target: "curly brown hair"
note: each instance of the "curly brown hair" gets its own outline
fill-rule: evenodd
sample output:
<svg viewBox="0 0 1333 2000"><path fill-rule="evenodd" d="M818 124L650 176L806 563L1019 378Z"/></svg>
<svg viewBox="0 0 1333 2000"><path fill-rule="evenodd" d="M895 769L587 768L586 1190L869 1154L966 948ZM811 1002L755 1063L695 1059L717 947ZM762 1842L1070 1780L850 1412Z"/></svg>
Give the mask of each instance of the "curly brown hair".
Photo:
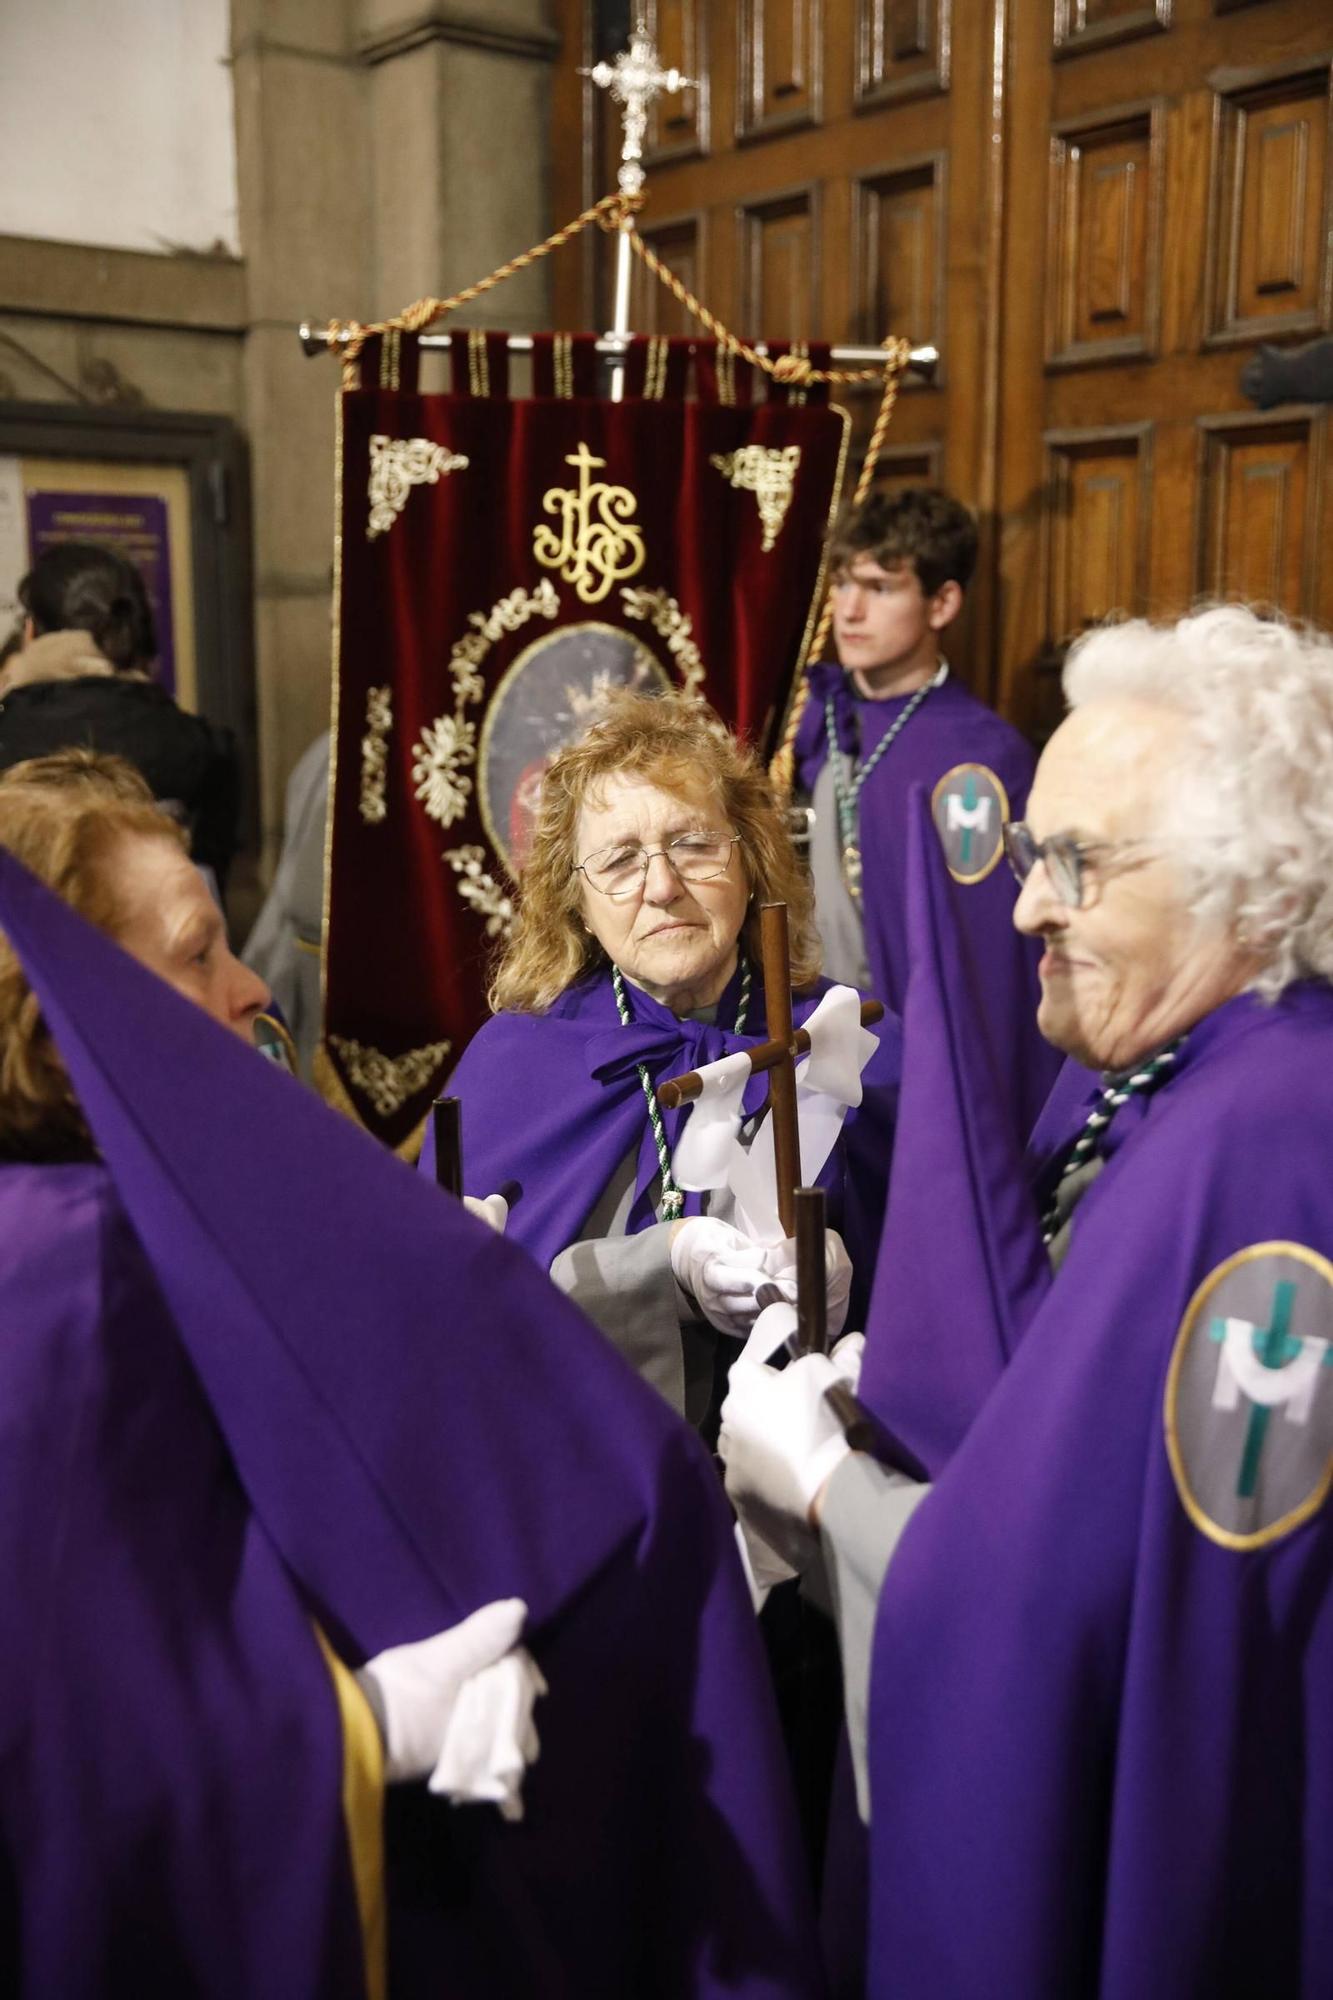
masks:
<svg viewBox="0 0 1333 2000"><path fill-rule="evenodd" d="M848 569L858 556L866 556L887 570L903 565L914 570L926 596L934 596L948 581L955 581L965 591L972 576L977 558L978 536L975 520L962 504L940 488L910 487L893 492L875 491L859 506L848 507L837 524L831 539L829 561L831 574Z"/></svg>
<svg viewBox="0 0 1333 2000"><path fill-rule="evenodd" d="M758 906L765 901L783 901L788 907L793 987L806 989L819 974L820 955L811 890L766 775L755 754L737 740L711 709L700 701L673 694L656 697L612 689L597 720L579 741L558 753L543 775L540 806L529 857L522 873L514 932L496 971L489 997L493 1009L542 1014L568 986L606 959L601 947L581 922L581 884L575 870L575 838L580 810L597 782L616 774L634 774L681 798L711 793L728 823L742 836L740 845L751 901L742 932L752 961L760 962Z"/></svg>
<svg viewBox="0 0 1333 2000"><path fill-rule="evenodd" d="M123 836L144 835L187 844L182 830L158 808L148 787L131 765L117 757L73 749L21 762L0 777L0 844L96 927L114 936L119 920L119 902L105 861L113 844ZM61 1060L17 956L0 933L0 1159L36 1161L90 1159L97 1154Z"/></svg>

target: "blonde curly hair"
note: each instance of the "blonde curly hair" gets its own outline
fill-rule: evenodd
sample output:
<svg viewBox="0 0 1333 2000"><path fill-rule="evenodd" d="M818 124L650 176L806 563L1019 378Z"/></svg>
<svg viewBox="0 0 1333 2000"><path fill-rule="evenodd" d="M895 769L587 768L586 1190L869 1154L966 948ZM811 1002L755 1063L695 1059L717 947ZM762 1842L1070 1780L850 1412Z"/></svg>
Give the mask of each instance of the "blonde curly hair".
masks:
<svg viewBox="0 0 1333 2000"><path fill-rule="evenodd" d="M760 963L758 907L764 901L783 901L788 906L792 983L799 991L818 976L820 961L811 890L761 763L704 703L678 695L648 696L615 689L607 694L600 716L579 741L557 754L543 776L539 811L529 856L521 877L515 926L488 995L492 1009L541 1014L574 982L606 960L604 951L581 923L582 885L575 869L579 811L598 783L614 775L632 774L682 798L711 793L725 819L741 836L740 850L751 896L742 934L753 963Z"/></svg>
<svg viewBox="0 0 1333 2000"><path fill-rule="evenodd" d="M121 836L144 835L188 845L181 829L159 809L146 783L124 759L73 748L16 764L0 778L0 844L96 927L115 936L121 909L105 859ZM97 1154L62 1062L16 954L0 932L0 1159L44 1161L92 1159Z"/></svg>

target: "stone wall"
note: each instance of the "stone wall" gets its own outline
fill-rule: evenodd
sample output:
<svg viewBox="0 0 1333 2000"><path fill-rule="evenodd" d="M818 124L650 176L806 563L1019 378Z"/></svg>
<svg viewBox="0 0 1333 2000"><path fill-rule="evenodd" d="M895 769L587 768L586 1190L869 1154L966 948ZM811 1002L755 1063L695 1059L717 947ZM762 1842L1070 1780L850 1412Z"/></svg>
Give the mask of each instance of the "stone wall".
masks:
<svg viewBox="0 0 1333 2000"><path fill-rule="evenodd" d="M403 0L233 0L231 17L242 257L153 255L0 237L0 394L30 401L98 401L230 415L247 435L252 480L254 609L264 874L276 856L286 775L328 717L336 365L302 357L294 330L301 319L382 317L421 295L460 287L548 232L548 88L556 45L547 0L473 0L473 5L404 6ZM549 323L548 272L541 265L468 311L467 322L530 329Z"/></svg>

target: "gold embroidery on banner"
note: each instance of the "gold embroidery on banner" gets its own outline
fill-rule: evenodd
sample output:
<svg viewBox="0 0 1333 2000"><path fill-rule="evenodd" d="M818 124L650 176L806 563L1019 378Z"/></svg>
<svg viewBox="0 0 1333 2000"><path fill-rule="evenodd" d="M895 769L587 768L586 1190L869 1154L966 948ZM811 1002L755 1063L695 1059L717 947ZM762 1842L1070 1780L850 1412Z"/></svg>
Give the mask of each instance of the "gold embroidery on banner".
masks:
<svg viewBox="0 0 1333 2000"><path fill-rule="evenodd" d="M470 392L475 397L490 397L489 363L486 336L483 330L473 329L468 332L468 359Z"/></svg>
<svg viewBox="0 0 1333 2000"><path fill-rule="evenodd" d="M517 631L533 616L556 617L561 603L550 579L544 579L531 594L516 588L486 613L472 612L467 621L473 629L454 645L448 666L454 693L454 711L425 726L412 749L412 775L415 795L429 816L447 828L462 816L474 786L469 771L476 760L476 724L467 718L466 709L482 700L485 685L478 669L493 645L505 633Z"/></svg>
<svg viewBox="0 0 1333 2000"><path fill-rule="evenodd" d="M381 1118L391 1118L412 1096L427 1088L452 1049L448 1040L421 1046L394 1058L351 1038L329 1035L328 1042L339 1058L353 1084L368 1100Z"/></svg>
<svg viewBox="0 0 1333 2000"><path fill-rule="evenodd" d="M561 399L571 399L574 393L572 335L562 333L553 335L552 357L553 363L554 394Z"/></svg>
<svg viewBox="0 0 1333 2000"><path fill-rule="evenodd" d="M690 695L704 682L706 670L699 650L692 636L692 621L682 610L677 600L664 589L626 588L621 591L622 607L627 617L648 623L666 643L681 676L683 694Z"/></svg>
<svg viewBox="0 0 1333 2000"><path fill-rule="evenodd" d="M643 395L646 400L661 400L665 393L669 350L667 339L662 336L654 336L649 343L645 367L645 381Z"/></svg>
<svg viewBox="0 0 1333 2000"><path fill-rule="evenodd" d="M748 444L729 454L712 454L709 462L724 475L734 489L755 492L762 529L762 551L771 552L783 525L791 502L801 457L801 446L769 447Z"/></svg>
<svg viewBox="0 0 1333 2000"><path fill-rule="evenodd" d="M390 684L366 689L366 731L361 740L361 778L359 804L360 816L365 824L382 823L386 816L387 739L392 727L392 689Z"/></svg>
<svg viewBox="0 0 1333 2000"><path fill-rule="evenodd" d="M789 392L788 399L789 406L803 406L809 401L806 389L793 387ZM795 360L799 359L808 361L809 351L807 342L794 342L790 350L790 359Z"/></svg>
<svg viewBox="0 0 1333 2000"><path fill-rule="evenodd" d="M443 474L469 467L469 459L425 438L398 439L376 433L369 439L370 463L368 498L370 505L366 534L368 541L391 528L404 507L413 485L436 484Z"/></svg>
<svg viewBox="0 0 1333 2000"><path fill-rule="evenodd" d="M642 568L646 557L642 531L631 520L638 503L630 488L590 479L591 470L605 466L606 460L592 455L586 442L564 460L578 472L577 488L547 490L542 499L543 511L561 516L561 532L539 524L533 534L533 554L541 566L558 571L584 603L595 604L605 598L614 583L632 576Z"/></svg>
<svg viewBox="0 0 1333 2000"><path fill-rule="evenodd" d="M478 844L468 844L445 852L443 857L455 875L460 896L467 905L485 918L487 936L509 938L515 915L512 900L485 868L486 849Z"/></svg>
<svg viewBox="0 0 1333 2000"><path fill-rule="evenodd" d="M718 401L721 406L734 406L736 401L735 356L731 349L719 347L716 360Z"/></svg>
<svg viewBox="0 0 1333 2000"><path fill-rule="evenodd" d="M416 797L421 801L428 815L446 828L463 815L472 788L472 780L463 775L463 768L475 762L476 725L470 721L444 715L426 727L414 747L412 773Z"/></svg>
<svg viewBox="0 0 1333 2000"><path fill-rule="evenodd" d="M382 338L380 361L380 388L395 391L400 388L401 348L401 329L390 328Z"/></svg>

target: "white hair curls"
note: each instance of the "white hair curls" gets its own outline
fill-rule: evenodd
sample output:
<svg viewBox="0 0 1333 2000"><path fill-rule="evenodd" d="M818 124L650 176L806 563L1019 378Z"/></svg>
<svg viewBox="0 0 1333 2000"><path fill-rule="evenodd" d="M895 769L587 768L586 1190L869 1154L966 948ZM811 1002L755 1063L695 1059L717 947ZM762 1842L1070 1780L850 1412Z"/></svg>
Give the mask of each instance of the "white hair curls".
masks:
<svg viewBox="0 0 1333 2000"><path fill-rule="evenodd" d="M1272 1000L1293 980L1311 975L1333 980L1333 640L1235 604L1203 610L1166 627L1138 620L1098 628L1074 644L1064 668L1063 687L1071 709L1108 700L1137 701L1170 709L1186 719L1190 755L1162 803L1158 827L1184 877L1191 904L1199 918L1232 924L1240 941L1264 961L1251 989Z"/></svg>

